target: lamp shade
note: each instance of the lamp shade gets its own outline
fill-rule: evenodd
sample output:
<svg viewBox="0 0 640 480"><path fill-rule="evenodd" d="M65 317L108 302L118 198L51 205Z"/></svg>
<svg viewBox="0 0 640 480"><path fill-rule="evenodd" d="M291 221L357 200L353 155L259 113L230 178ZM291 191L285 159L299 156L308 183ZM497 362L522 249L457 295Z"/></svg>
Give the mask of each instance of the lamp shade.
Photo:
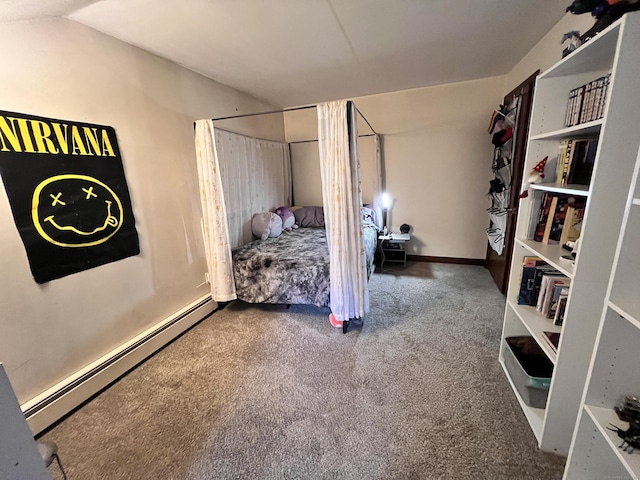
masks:
<svg viewBox="0 0 640 480"><path fill-rule="evenodd" d="M391 197L388 193L384 192L381 196L381 204L383 209L389 209L391 205L392 201Z"/></svg>

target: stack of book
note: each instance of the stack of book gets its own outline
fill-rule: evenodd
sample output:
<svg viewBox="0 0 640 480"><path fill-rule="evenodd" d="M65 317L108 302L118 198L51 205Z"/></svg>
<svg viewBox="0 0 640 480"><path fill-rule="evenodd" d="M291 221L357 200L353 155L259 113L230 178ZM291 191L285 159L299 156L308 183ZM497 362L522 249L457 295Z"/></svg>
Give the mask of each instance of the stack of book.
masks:
<svg viewBox="0 0 640 480"><path fill-rule="evenodd" d="M575 241L579 237L586 204L585 198L549 192L540 192L535 196L532 205L532 212L528 238L532 240L546 244L559 244L564 245L569 241Z"/></svg>
<svg viewBox="0 0 640 480"><path fill-rule="evenodd" d="M589 185L593 171L598 143L598 138L581 138L577 139L565 139L560 142L556 174L556 183L565 186L570 184L585 185Z"/></svg>
<svg viewBox="0 0 640 480"><path fill-rule="evenodd" d="M518 299L518 304L534 307L547 318L553 320L554 325L562 325L570 286L571 279L554 268L538 257L524 257L522 271L521 284Z"/></svg>
<svg viewBox="0 0 640 480"><path fill-rule="evenodd" d="M607 91L610 79L610 74L608 74L570 91L565 119L565 126L568 127L602 118L604 114Z"/></svg>

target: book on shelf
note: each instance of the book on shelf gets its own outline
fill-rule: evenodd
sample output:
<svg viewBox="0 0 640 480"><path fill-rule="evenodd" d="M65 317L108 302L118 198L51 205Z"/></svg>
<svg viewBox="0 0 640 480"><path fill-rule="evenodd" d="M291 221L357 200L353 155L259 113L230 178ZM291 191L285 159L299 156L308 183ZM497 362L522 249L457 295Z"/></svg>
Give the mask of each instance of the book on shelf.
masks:
<svg viewBox="0 0 640 480"><path fill-rule="evenodd" d="M606 104L606 99L608 88L610 81L610 74L602 78L602 84L601 91L602 89L601 98L599 104L596 118L603 118Z"/></svg>
<svg viewBox="0 0 640 480"><path fill-rule="evenodd" d="M575 237L575 229L580 227L581 216L584 212L585 202L584 198L571 195L547 192L543 192L540 196L540 198L533 201L528 234L529 234L529 239L546 244L554 244L567 243L562 241L562 235L566 221L566 216L570 206L573 208L572 215L572 226L574 230L567 230L566 237Z"/></svg>
<svg viewBox="0 0 640 480"><path fill-rule="evenodd" d="M571 184L589 185L595 161L595 155L597 150L598 142L598 138L581 138L579 139L566 139L560 142L557 171L557 178L556 182L564 186Z"/></svg>
<svg viewBox="0 0 640 480"><path fill-rule="evenodd" d="M532 199L530 205L530 219L526 238L530 240L534 238L537 227L539 212L544 199L546 199L547 192L536 190L533 191Z"/></svg>
<svg viewBox="0 0 640 480"><path fill-rule="evenodd" d="M566 179L566 184L570 184L589 185L594 167L598 142L597 138L583 139L574 141L571 158Z"/></svg>
<svg viewBox="0 0 640 480"><path fill-rule="evenodd" d="M591 102L593 98L593 94L595 93L595 86L592 84L595 82L590 82L584 86L584 95L583 106L579 114L579 119L578 123L585 123L590 116L589 111L593 108L593 104Z"/></svg>
<svg viewBox="0 0 640 480"><path fill-rule="evenodd" d="M549 243L549 238L556 210L559 196L553 195L552 197L550 206L548 211L546 214L547 217L544 232L541 241L545 244Z"/></svg>
<svg viewBox="0 0 640 480"><path fill-rule="evenodd" d="M553 283L552 291L547 291L547 308L541 313L544 313L548 319L554 319L556 314L559 302L561 296L563 291L566 291L567 293L571 283L570 279L566 279Z"/></svg>
<svg viewBox="0 0 640 480"><path fill-rule="evenodd" d="M584 204L579 204L581 205L568 206L560 238L560 244L564 245L569 241L575 242L579 237L581 232L582 222L584 214Z"/></svg>
<svg viewBox="0 0 640 480"><path fill-rule="evenodd" d="M575 101L575 97L577 93L577 89L574 89L569 92L569 96L567 106L565 118L565 126L567 127L571 126L572 116L573 112L573 108Z"/></svg>
<svg viewBox="0 0 640 480"><path fill-rule="evenodd" d="M538 214L534 217L532 214L532 219L534 219L535 225L533 236L533 240L539 242L543 239L550 210L551 204L553 200L554 196L547 192L543 192L539 206Z"/></svg>
<svg viewBox="0 0 640 480"><path fill-rule="evenodd" d="M556 297L556 287L568 287L570 284L570 279L564 275L552 273L543 275L542 281L540 287L536 308L540 312L548 318L553 318L553 316L549 317L549 312L552 307L552 302L554 305L554 312L560 292L559 289Z"/></svg>
<svg viewBox="0 0 640 480"><path fill-rule="evenodd" d="M572 139L562 139L560 143L556 169L556 183L563 184L563 186L566 182L566 177L568 173L569 159L570 159L573 141Z"/></svg>
<svg viewBox="0 0 640 480"><path fill-rule="evenodd" d="M583 106L583 102L584 94L586 86L584 85L577 88L577 91L575 99L571 121L571 126L575 125L580 123L580 114Z"/></svg>
<svg viewBox="0 0 640 480"><path fill-rule="evenodd" d="M567 288L563 288L560 293L557 304L556 309L554 313L554 325L562 326L568 299L569 289Z"/></svg>
<svg viewBox="0 0 640 480"><path fill-rule="evenodd" d="M606 95L610 79L610 74L608 74L571 90L570 89L565 117L565 126L569 127L603 118L606 104Z"/></svg>
<svg viewBox="0 0 640 480"><path fill-rule="evenodd" d="M531 296L533 295L535 279L536 267L543 265L547 265L547 263L539 257L532 256L528 256L523 259L522 273L520 286L517 303L521 305L530 305L532 301Z"/></svg>
<svg viewBox="0 0 640 480"><path fill-rule="evenodd" d="M529 297L530 302L529 305L533 307L537 306L538 301L541 291L541 286L543 279L546 275L563 275L556 268L550 265L546 264L535 267L535 275L533 283L533 288L531 293Z"/></svg>
<svg viewBox="0 0 640 480"><path fill-rule="evenodd" d="M543 337L547 342L552 349L553 351L557 353L560 337L560 332L555 332L546 331L542 332L544 333Z"/></svg>
<svg viewBox="0 0 640 480"><path fill-rule="evenodd" d="M567 290L570 285L570 279L545 261L539 257L532 256L528 256L523 258L522 269L522 273L517 302L520 305L524 305L534 307L548 318L554 318L563 290ZM551 310L554 314L549 314Z"/></svg>
<svg viewBox="0 0 640 480"><path fill-rule="evenodd" d="M569 208L572 208L574 212L579 208L583 211L585 206L584 199L565 195L559 195L553 213L549 212L548 225L550 222L549 235L543 238L543 243L552 244L562 244L562 234L567 223L566 218Z"/></svg>

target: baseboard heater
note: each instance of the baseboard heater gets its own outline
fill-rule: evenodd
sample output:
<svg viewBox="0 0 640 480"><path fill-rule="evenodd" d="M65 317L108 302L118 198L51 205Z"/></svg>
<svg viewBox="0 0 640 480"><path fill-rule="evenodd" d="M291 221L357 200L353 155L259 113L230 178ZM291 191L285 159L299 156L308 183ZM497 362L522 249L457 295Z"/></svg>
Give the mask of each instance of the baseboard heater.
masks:
<svg viewBox="0 0 640 480"><path fill-rule="evenodd" d="M201 298L173 315L159 323L75 373L29 401L20 406L34 435L37 435L127 372L215 310L216 304L209 295Z"/></svg>
<svg viewBox="0 0 640 480"><path fill-rule="evenodd" d="M423 256L421 255L407 255L407 260L412 261L418 262L441 263L484 266L486 264L486 260L484 258L480 259L463 258L455 257Z"/></svg>

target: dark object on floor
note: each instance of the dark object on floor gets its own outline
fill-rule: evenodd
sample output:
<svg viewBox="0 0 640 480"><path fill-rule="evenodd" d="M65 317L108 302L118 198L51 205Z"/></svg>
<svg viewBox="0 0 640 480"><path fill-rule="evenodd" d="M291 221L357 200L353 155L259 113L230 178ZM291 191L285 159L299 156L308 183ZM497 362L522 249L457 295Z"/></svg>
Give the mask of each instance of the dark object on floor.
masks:
<svg viewBox="0 0 640 480"><path fill-rule="evenodd" d="M64 479L66 480L66 474L61 464L58 454L58 448L56 443L52 441L38 441L37 446L38 450L47 468L50 466L54 459L55 459L62 474Z"/></svg>
<svg viewBox="0 0 640 480"><path fill-rule="evenodd" d="M363 319L361 318L354 318L347 321L343 321L342 330L343 330L343 334L346 334L350 326L358 328L362 328L363 324Z"/></svg>

